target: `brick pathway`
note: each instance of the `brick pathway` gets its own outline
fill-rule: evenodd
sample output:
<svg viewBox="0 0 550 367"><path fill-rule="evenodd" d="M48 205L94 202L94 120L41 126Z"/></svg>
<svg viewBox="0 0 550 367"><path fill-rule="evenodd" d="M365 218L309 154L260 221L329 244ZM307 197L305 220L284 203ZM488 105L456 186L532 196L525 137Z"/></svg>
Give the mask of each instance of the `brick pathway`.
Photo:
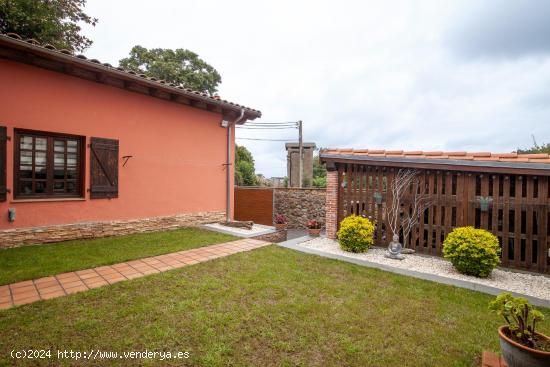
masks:
<svg viewBox="0 0 550 367"><path fill-rule="evenodd" d="M482 367L507 367L507 365L503 358L492 352L487 351L483 351L482 356Z"/></svg>
<svg viewBox="0 0 550 367"><path fill-rule="evenodd" d="M240 240L193 249L130 261L107 266L102 266L94 268L72 272L0 286L0 310L41 300L45 300L95 288L125 280L142 277L150 274L162 272L194 264L269 245L269 242L252 239L242 239Z"/></svg>

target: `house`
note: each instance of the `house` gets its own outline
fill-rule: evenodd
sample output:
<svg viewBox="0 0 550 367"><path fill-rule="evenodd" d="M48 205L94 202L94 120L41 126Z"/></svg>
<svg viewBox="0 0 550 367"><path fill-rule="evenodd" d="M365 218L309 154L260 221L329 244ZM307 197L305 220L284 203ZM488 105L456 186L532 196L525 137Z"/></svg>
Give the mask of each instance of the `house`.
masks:
<svg viewBox="0 0 550 367"><path fill-rule="evenodd" d="M387 213L393 203L390 189L396 173L402 169L415 169L419 178L417 190L410 189L404 200L401 213L412 212L415 191L423 195L431 203L421 216L404 245L420 253L431 255L441 255L443 242L447 234L456 227L471 226L488 230L498 238L502 251L502 266L550 274L550 158L548 154L532 154L473 152L440 152L371 150L363 149L322 149L319 158L327 166L326 211L326 230L328 238L335 238L341 220L352 214L368 217L376 223L375 244L386 247L392 236Z"/></svg>
<svg viewBox="0 0 550 367"><path fill-rule="evenodd" d="M231 217L233 209L233 177L234 125L261 117L260 111L116 67L30 40L24 40L14 34L0 34L0 248L70 239L149 231L216 221Z"/></svg>
<svg viewBox="0 0 550 367"><path fill-rule="evenodd" d="M271 177L271 180L270 178L273 187L284 187L285 185L285 177Z"/></svg>

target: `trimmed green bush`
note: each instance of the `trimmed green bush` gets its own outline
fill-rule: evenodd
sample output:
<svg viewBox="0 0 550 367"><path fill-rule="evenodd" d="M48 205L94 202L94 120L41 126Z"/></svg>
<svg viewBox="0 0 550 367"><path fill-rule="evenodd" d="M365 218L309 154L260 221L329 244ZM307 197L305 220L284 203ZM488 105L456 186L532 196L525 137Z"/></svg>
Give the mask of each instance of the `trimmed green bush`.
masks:
<svg viewBox="0 0 550 367"><path fill-rule="evenodd" d="M374 241L373 237L375 228L374 224L369 219L359 216L353 215L345 218L340 224L340 228L336 235L341 248L345 251L357 253L361 252L365 252L373 245Z"/></svg>
<svg viewBox="0 0 550 367"><path fill-rule="evenodd" d="M485 230L472 227L463 227L455 229L448 235L443 244L443 254L445 258L449 259L455 268L462 273L479 277L487 277L491 272L500 262L500 247L497 237Z"/></svg>

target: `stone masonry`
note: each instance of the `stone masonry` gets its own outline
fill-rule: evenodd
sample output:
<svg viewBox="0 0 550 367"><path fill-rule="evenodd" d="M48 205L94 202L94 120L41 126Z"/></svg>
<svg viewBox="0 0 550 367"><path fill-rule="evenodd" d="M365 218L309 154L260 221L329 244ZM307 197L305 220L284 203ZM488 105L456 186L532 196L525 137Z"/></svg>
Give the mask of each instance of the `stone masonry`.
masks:
<svg viewBox="0 0 550 367"><path fill-rule="evenodd" d="M278 230L274 232L266 234L253 237L252 236L253 239L265 241L273 243L278 243L283 242L287 240L287 230L285 229L283 230Z"/></svg>
<svg viewBox="0 0 550 367"><path fill-rule="evenodd" d="M338 183L338 172L334 170L328 170L327 173L326 203L326 218L325 222L326 228L326 234L328 238L332 239L336 239L337 225L337 215Z"/></svg>
<svg viewBox="0 0 550 367"><path fill-rule="evenodd" d="M311 188L274 188L273 209L273 215L282 214L286 216L288 220L288 228L307 228L307 223L311 218L323 223L325 222L325 189Z"/></svg>
<svg viewBox="0 0 550 367"><path fill-rule="evenodd" d="M77 239L84 239L105 237L173 229L195 226L202 224L221 221L225 219L225 211L217 212L205 212L189 213L172 216L155 217L122 221L89 222L73 224L4 230L0 231L0 248L7 248Z"/></svg>
<svg viewBox="0 0 550 367"><path fill-rule="evenodd" d="M285 147L287 151L287 177L289 178L288 183L289 187L300 187L299 172L299 163L300 159L299 148L299 143L286 143ZM309 187L312 185L313 173L313 154L315 147L315 143L303 143L303 165L302 169L303 175L303 187Z"/></svg>

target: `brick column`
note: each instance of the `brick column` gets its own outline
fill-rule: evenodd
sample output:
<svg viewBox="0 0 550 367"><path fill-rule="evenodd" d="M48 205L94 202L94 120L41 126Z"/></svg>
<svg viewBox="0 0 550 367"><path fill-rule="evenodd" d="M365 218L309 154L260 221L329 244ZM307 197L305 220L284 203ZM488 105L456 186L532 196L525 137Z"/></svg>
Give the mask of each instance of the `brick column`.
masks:
<svg viewBox="0 0 550 367"><path fill-rule="evenodd" d="M326 201L326 218L325 222L326 228L326 234L328 238L332 239L336 239L337 225L338 192L338 170L328 170L327 173Z"/></svg>

